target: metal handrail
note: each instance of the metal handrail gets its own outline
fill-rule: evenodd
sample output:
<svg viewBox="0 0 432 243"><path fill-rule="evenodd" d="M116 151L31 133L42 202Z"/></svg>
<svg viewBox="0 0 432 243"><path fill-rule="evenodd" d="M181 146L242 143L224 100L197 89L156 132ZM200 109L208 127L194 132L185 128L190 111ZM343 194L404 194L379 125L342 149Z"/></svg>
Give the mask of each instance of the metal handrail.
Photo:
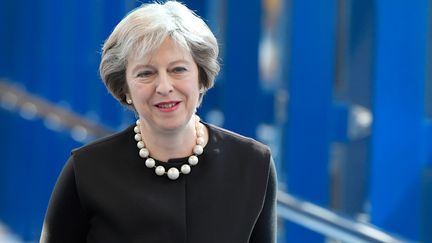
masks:
<svg viewBox="0 0 432 243"><path fill-rule="evenodd" d="M73 138L81 142L105 136L114 132L113 130L105 127L103 125L82 117L72 111L54 104L42 98L27 92L13 85L9 82L5 80L0 80L0 107L9 110L19 113L23 117L27 119L33 119L38 118L43 119L46 126L53 130L61 130L61 128L67 128L65 130L70 130Z"/></svg>
<svg viewBox="0 0 432 243"><path fill-rule="evenodd" d="M344 242L373 243L377 242L392 243L412 242L395 236L385 232L369 224L349 219L331 211L306 201L294 197L282 191L278 191L278 216L284 219L298 224L313 231L318 232L330 238L340 240Z"/></svg>

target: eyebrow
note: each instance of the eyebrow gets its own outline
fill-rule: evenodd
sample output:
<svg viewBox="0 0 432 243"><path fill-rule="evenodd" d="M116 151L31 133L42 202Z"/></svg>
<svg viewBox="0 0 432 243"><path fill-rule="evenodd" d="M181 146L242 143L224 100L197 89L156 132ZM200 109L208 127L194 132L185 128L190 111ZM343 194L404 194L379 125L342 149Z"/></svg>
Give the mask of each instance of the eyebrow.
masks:
<svg viewBox="0 0 432 243"><path fill-rule="evenodd" d="M154 68L154 65L150 64L151 63L143 64L138 63L136 66L132 67L131 72L134 73L139 69L144 68ZM178 64L182 64L191 65L191 62L185 59L177 59L179 60L175 60L169 63L168 62L168 66L170 66Z"/></svg>

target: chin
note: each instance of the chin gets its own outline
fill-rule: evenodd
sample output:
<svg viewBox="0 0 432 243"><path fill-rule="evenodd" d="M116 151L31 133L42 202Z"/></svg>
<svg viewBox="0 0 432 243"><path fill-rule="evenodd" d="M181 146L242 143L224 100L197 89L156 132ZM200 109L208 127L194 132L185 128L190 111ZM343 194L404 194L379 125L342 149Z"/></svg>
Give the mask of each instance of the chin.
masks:
<svg viewBox="0 0 432 243"><path fill-rule="evenodd" d="M189 119L186 118L188 117L181 117L183 118L177 117L179 118L173 118L161 119L160 123L158 124L160 125L159 127L165 130L172 131L176 130L180 128L183 128L188 125Z"/></svg>

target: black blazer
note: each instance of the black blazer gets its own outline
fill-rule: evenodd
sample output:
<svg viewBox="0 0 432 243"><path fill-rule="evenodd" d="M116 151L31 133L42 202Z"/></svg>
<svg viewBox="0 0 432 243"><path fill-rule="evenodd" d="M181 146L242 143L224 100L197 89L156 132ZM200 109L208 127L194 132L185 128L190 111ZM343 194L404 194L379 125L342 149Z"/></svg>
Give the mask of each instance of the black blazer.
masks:
<svg viewBox="0 0 432 243"><path fill-rule="evenodd" d="M45 218L41 239L42 243L73 242L105 243L116 242L212 243L239 243L248 242L271 243L275 242L276 220L275 210L276 200L276 177L273 163L268 147L256 141L205 123L209 132L209 139L203 154L199 156L199 164L193 167L190 174L181 176L173 182L165 176L158 177L153 170L145 167L143 159L139 157L132 125L123 131L85 146L73 151L60 176L53 191ZM178 167L185 162L187 158L171 159L164 164L167 169L172 166Z"/></svg>

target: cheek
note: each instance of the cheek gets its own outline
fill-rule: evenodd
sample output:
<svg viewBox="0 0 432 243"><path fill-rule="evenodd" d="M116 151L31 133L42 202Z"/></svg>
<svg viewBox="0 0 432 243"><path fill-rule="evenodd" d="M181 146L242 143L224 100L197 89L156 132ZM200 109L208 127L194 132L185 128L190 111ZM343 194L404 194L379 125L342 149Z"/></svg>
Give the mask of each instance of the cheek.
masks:
<svg viewBox="0 0 432 243"><path fill-rule="evenodd" d="M195 96L193 97L197 96L198 98L199 94L199 86L197 84L193 83L191 84L187 87L188 92L190 96Z"/></svg>
<svg viewBox="0 0 432 243"><path fill-rule="evenodd" d="M151 87L144 87L139 85L137 86L130 86L130 93L132 97L136 100L143 101L145 101L151 98L152 92L150 88Z"/></svg>

